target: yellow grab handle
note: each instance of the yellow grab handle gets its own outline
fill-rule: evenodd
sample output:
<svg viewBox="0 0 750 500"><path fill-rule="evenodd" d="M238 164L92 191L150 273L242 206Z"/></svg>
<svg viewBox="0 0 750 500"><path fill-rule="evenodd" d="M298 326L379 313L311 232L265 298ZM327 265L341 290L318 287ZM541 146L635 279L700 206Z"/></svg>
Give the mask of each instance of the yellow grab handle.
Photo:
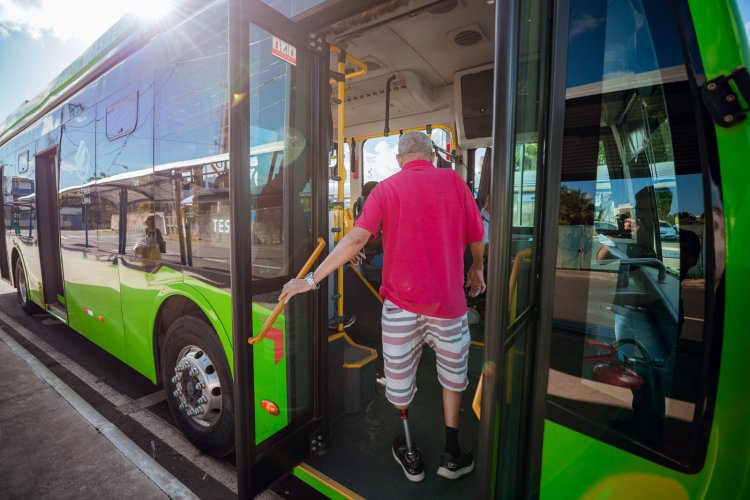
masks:
<svg viewBox="0 0 750 500"><path fill-rule="evenodd" d="M284 301L280 300L261 328L258 335L248 339L248 344L253 345L258 343L265 338L272 325L284 309L285 305ZM325 239L318 237L317 242L317 246L298 274L296 278L301 279L307 274L315 261L326 246Z"/></svg>
<svg viewBox="0 0 750 500"><path fill-rule="evenodd" d="M483 373L482 373L479 380L472 403L472 408L478 420L481 418L481 409L482 393Z"/></svg>

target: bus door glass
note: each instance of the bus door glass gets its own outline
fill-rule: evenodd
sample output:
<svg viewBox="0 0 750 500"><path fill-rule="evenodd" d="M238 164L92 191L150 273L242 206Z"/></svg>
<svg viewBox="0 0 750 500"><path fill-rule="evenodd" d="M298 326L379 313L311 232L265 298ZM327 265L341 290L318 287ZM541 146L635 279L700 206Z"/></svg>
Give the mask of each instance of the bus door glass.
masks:
<svg viewBox="0 0 750 500"><path fill-rule="evenodd" d="M710 340L704 305L709 284L710 245L706 244L712 222L706 200L702 167L706 162L698 145L707 140L697 125L702 113L690 82L676 21L675 3L666 1L616 0L604 3L575 0L570 3L567 81L559 195L556 268L552 308L552 328L547 395L547 418L552 421L545 428L541 490L567 497L584 497L606 487L614 496L631 491L632 470L663 475L663 466L684 472L699 472L706 455L706 434L712 414L712 387L701 378L711 369ZM597 473L592 473L591 463L602 464ZM595 439L612 446L596 446Z"/></svg>
<svg viewBox="0 0 750 500"><path fill-rule="evenodd" d="M493 420L493 415L484 416L485 409L499 411L499 446L492 451L495 468L487 467L482 472L498 479L480 486L483 495L491 495L489 484L495 484L494 495L498 498L512 498L530 495L523 487L528 474L525 465L531 452L528 442L530 404L532 393L532 374L538 311L534 301L537 279L535 254L540 238L539 209L537 200L543 176L537 175L544 149L545 128L543 122L546 104L547 66L547 1L519 2L518 20L518 53L509 55L497 54L496 61L511 57L516 67L516 87L508 90L514 96L515 110L512 126L505 138L512 146L506 154L496 138L491 153L496 162L489 179L483 177L475 186L486 213L490 213L488 283L492 312L488 312L488 325L485 330L485 341L488 346L488 356L497 358L488 360L503 370L484 371L496 377L496 390L489 394L490 406L483 401L481 418ZM505 115L507 111L496 106L495 130L500 121L508 122ZM498 287L503 287L507 299L499 303L492 299ZM500 161L505 162L508 170L501 179L498 174ZM488 182L492 185L483 199L483 188ZM505 242L493 238L500 234L504 236ZM494 229L502 226L501 233Z"/></svg>
<svg viewBox="0 0 750 500"><path fill-rule="evenodd" d="M4 167L0 166L0 209L2 212L0 220L0 277L6 280L10 280L9 263L9 258L7 250L7 231L10 226L10 205L6 205L10 193L6 190L10 185L8 177L6 179Z"/></svg>
<svg viewBox="0 0 750 500"><path fill-rule="evenodd" d="M263 324L275 308L284 283L295 277L313 252L316 238L314 218L323 216L314 211L313 165L320 167L320 183L315 191L317 197L324 195L327 166L318 133L323 127L312 127L316 99L320 99L317 66L327 68L328 54L318 59L317 54L309 52L296 25L261 4L250 12L246 53L249 72L246 107L249 111L246 137L231 136L230 141L249 140L245 194L249 215L232 221L230 231L241 234L250 250L247 268L249 295L244 301L250 308L244 329L248 336L258 336ZM296 296L270 326L267 335L242 354L253 369L249 374L239 361L235 369L237 383L252 387L253 401L238 401L240 420L244 413L249 424L246 443L240 431L237 447L241 494L248 480L252 490L265 487L278 474L290 469L309 452L312 429L316 425L314 396L319 378L315 361L317 328L314 324L316 297L313 293Z"/></svg>

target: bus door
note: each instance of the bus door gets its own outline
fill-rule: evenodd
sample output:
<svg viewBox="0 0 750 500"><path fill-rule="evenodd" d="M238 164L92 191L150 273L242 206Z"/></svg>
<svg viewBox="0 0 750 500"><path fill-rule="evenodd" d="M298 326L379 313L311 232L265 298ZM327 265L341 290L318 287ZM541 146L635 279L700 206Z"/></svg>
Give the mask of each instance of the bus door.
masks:
<svg viewBox="0 0 750 500"><path fill-rule="evenodd" d="M0 247L0 277L6 280L10 280L8 253L7 250L7 235L6 231L10 221L6 220L10 214L10 204L6 210L6 188L10 186L10 182L4 176L4 171L2 166L0 166L0 182L2 183L0 189L0 209L2 212L2 217L0 217Z"/></svg>
<svg viewBox="0 0 750 500"><path fill-rule="evenodd" d="M58 195L59 161L58 149L56 147L36 155L36 215L38 227L39 256L41 265L43 300L57 315L67 317L65 305L62 265L60 253L60 237Z"/></svg>
<svg viewBox="0 0 750 500"><path fill-rule="evenodd" d="M296 297L274 322L266 338L251 346L249 342L275 307L283 284L297 275L313 251L318 236L326 236L327 147L329 94L329 48L310 38L307 31L281 13L260 2L230 1L229 27L230 93L230 164L233 324L237 468L240 498L254 496L282 474L287 473L322 442L325 386L323 353L326 311L325 290Z"/></svg>
<svg viewBox="0 0 750 500"><path fill-rule="evenodd" d="M495 87L494 102L494 134L492 147L491 202L485 331L485 348L478 457L478 498L534 498L533 486L539 473L538 457L541 447L538 441L537 400L545 381L537 352L544 343L541 320L544 301L539 296L542 263L549 258L541 244L544 231L541 221L547 199L542 195L545 180L550 174L544 159L550 134L556 129L547 126L550 67L550 35L554 34L554 16L561 15L545 0L497 2L496 11Z"/></svg>

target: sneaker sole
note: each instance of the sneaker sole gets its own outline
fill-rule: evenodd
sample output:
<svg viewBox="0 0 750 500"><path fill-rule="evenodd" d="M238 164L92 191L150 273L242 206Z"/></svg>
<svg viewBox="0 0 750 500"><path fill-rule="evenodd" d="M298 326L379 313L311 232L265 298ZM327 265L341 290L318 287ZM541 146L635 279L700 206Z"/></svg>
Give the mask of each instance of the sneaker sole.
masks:
<svg viewBox="0 0 750 500"><path fill-rule="evenodd" d="M473 471L474 467L474 462L468 466L462 468L455 471L452 471L442 466L438 468L437 473L440 476L449 479L456 479Z"/></svg>
<svg viewBox="0 0 750 500"><path fill-rule="evenodd" d="M425 477L424 471L417 475L413 475L408 472L406 468L401 462L396 454L394 450L392 450L392 454L397 463L401 466L407 479L413 482L421 482Z"/></svg>

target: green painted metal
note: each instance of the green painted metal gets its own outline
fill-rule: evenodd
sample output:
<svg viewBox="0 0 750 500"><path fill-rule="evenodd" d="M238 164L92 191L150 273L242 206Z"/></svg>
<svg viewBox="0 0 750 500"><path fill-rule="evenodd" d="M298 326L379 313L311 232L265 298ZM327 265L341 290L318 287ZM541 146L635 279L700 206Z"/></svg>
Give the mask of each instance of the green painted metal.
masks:
<svg viewBox="0 0 750 500"><path fill-rule="evenodd" d="M750 205L748 201L747 160L750 156L750 120L732 128L715 127L719 153L725 218L713 221L726 235L726 297L721 365L714 419L705 464L702 470L695 474L683 474L628 453L549 421L545 422L541 498L746 498L750 492L750 401L745 383L748 379L746 354L750 352L750 338L747 334L744 297L746 284L750 282L750 268L747 264L747 250L750 246ZM708 79L730 73L738 66L748 66L749 55L747 40L736 3L729 1L707 2L703 0L688 0L698 39L702 61Z"/></svg>
<svg viewBox="0 0 750 500"><path fill-rule="evenodd" d="M308 471L298 466L293 469L294 476L301 480L322 494L331 499L338 500L343 500L351 498L351 496L342 494L342 493L317 477L312 475Z"/></svg>
<svg viewBox="0 0 750 500"><path fill-rule="evenodd" d="M288 344L284 316L279 316L272 326L272 330L265 339L253 347L254 376L256 444L263 441L285 427L289 421L288 410L287 363L286 348ZM258 332L265 321L271 314L271 310L257 304L253 304L252 308L253 331ZM275 415L263 408L262 401L271 402L278 407L279 413Z"/></svg>

